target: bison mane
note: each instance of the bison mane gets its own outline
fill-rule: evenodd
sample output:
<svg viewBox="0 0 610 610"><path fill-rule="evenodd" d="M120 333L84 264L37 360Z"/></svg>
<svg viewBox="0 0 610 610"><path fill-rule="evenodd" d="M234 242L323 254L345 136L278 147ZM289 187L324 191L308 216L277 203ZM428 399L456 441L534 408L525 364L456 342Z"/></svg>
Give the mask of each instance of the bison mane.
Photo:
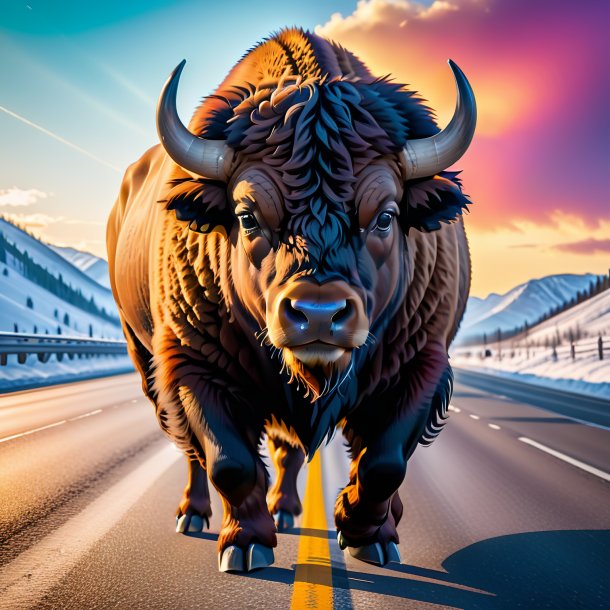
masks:
<svg viewBox="0 0 610 610"><path fill-rule="evenodd" d="M286 201L288 232L307 235L312 258L321 247L321 231L324 226L325 238L343 242L351 223L344 206L352 212L354 176L373 159L400 152L408 138L424 138L439 132L432 113L418 95L386 77L376 79L366 71L356 78L338 75L336 67L322 66L306 79L287 72L276 78L262 80L255 85L249 82L222 86L215 94L205 98L191 121L191 129L205 139L223 139L243 158L260 160L280 171L289 192ZM401 207L409 212L401 215L400 220L405 232L412 228L427 231L438 229L441 222L449 222L458 217L470 202L462 193L456 173L444 172L438 176L407 184ZM176 210L177 219L189 222L192 229L207 233L221 225L228 231L233 222L226 199L226 188L224 184L209 180L193 178L179 171L170 186L165 203L167 208ZM331 45L337 55L348 53L336 45ZM330 61L326 54L317 61Z"/></svg>

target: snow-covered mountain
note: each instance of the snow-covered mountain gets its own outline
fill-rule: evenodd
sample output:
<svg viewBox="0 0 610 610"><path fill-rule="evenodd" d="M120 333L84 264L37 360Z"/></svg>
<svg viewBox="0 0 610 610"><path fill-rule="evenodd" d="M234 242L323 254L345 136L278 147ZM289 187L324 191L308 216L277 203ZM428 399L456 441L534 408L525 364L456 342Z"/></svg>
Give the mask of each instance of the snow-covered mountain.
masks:
<svg viewBox="0 0 610 610"><path fill-rule="evenodd" d="M71 335L91 335L95 337L122 338L117 309L111 291L99 283L50 247L4 219L0 219L0 331L9 332L13 331Z"/></svg>
<svg viewBox="0 0 610 610"><path fill-rule="evenodd" d="M564 338L571 332L577 343L586 338L596 338L601 335L610 341L610 288L601 293L560 313L548 320L542 322L529 330L527 340L535 344L540 344L557 336Z"/></svg>
<svg viewBox="0 0 610 610"><path fill-rule="evenodd" d="M106 288L110 288L110 282L109 278L108 265L107 261L88 252L84 252L70 247L64 247L50 244L48 246L87 275Z"/></svg>
<svg viewBox="0 0 610 610"><path fill-rule="evenodd" d="M559 274L531 280L520 285L501 295L494 293L483 299L476 297L469 298L465 314L456 341L456 345L487 333L490 337L500 329L504 332L509 331L526 323L532 324L554 308L570 301L580 291L588 289L591 283L596 281L598 276L593 274Z"/></svg>
<svg viewBox="0 0 610 610"><path fill-rule="evenodd" d="M610 288L530 328L527 335L522 334L500 344L491 341L484 350L483 345L457 346L451 350L452 366L515 379L558 389L610 399ZM599 359L600 341L605 358ZM570 348L573 340L574 351Z"/></svg>

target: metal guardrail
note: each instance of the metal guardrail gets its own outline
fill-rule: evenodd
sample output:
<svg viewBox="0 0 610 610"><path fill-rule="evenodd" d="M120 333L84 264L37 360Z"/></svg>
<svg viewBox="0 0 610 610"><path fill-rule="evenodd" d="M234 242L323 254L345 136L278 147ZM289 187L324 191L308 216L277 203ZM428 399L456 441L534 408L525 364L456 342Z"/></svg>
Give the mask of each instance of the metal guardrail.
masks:
<svg viewBox="0 0 610 610"><path fill-rule="evenodd" d="M491 342L485 345L462 346L453 351L457 355L478 355L482 358L509 359L525 355L526 359L532 358L539 354L545 354L557 361L568 359L576 360L582 357L596 356L598 360L610 359L610 341L608 337L600 335L596 337L588 337L572 342L564 340L561 344L548 343L542 344L538 341L518 342L507 340L501 343Z"/></svg>
<svg viewBox="0 0 610 610"><path fill-rule="evenodd" d="M81 358L99 355L127 355L127 345L125 341L61 335L50 335L15 333L0 332L0 365L6 365L8 355L17 355L17 359L20 364L25 364L28 354L36 354L40 362L46 362L52 354L56 355L57 360L61 361L66 356L71 359L77 356Z"/></svg>

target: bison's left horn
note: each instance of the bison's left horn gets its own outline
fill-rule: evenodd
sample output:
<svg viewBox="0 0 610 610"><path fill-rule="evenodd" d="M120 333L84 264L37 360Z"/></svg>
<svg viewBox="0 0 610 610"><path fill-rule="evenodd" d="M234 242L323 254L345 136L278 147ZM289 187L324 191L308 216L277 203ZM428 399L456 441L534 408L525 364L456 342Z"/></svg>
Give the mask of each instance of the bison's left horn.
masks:
<svg viewBox="0 0 610 610"><path fill-rule="evenodd" d="M165 84L160 95L157 108L157 128L160 140L169 156L184 169L191 173L204 178L222 181L227 181L233 150L222 140L207 140L197 137L188 130L181 121L178 115L176 105L176 97L180 75L186 62L184 59L174 70Z"/></svg>
<svg viewBox="0 0 610 610"><path fill-rule="evenodd" d="M449 60L449 64L455 77L458 95L454 115L447 127L436 135L427 138L408 141L402 153L402 159L405 179L409 180L417 178L433 176L449 167L462 157L471 142L475 130L477 113L475 97L471 87L463 72L453 61Z"/></svg>

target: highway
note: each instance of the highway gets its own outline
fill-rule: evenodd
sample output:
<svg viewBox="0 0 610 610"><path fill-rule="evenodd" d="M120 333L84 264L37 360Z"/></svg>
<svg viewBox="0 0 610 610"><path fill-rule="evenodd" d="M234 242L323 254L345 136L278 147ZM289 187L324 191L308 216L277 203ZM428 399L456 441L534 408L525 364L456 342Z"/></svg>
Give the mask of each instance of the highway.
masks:
<svg viewBox="0 0 610 610"><path fill-rule="evenodd" d="M516 388L497 379L492 383L458 371L449 424L430 448L417 448L400 491L406 510L399 528L402 563L382 568L359 562L339 549L332 520L334 498L347 479L348 461L339 435L301 472L299 484L306 511L291 531L279 535L274 566L242 576L217 572L216 540L221 518L220 502L214 494L210 532L176 535L174 515L185 481L186 465L181 455L160 433L150 404L143 398L137 376L131 374L0 396L0 609L90 609L292 608L383 609L473 608L545 608L573 610L610 607L610 434L603 403L578 405L578 398ZM552 407L566 400L570 409Z"/></svg>

